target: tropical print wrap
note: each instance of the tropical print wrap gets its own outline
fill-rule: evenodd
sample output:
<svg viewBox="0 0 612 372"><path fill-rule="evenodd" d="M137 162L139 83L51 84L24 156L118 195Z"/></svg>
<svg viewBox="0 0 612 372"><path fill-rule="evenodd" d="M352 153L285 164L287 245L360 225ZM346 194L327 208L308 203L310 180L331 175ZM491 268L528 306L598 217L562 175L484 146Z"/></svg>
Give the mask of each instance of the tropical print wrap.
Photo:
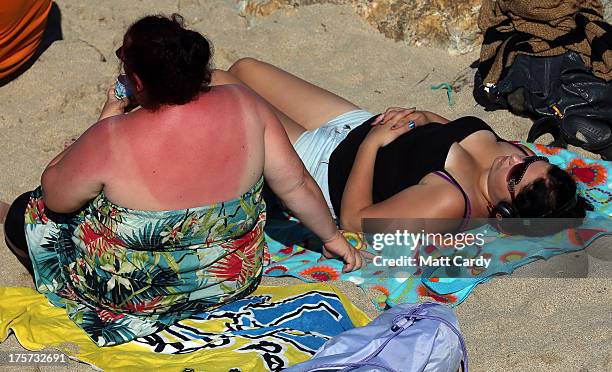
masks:
<svg viewBox="0 0 612 372"><path fill-rule="evenodd" d="M70 215L60 215L45 210L40 187L33 191L25 215L25 232L35 273L36 288L48 298L52 304L66 308L68 315L99 347L120 344L157 332L180 320L246 296L256 289L269 256L263 233L266 206L262 197L263 177L249 191L235 199L193 209L166 211L142 211L125 208L114 204L102 193L77 213Z"/></svg>

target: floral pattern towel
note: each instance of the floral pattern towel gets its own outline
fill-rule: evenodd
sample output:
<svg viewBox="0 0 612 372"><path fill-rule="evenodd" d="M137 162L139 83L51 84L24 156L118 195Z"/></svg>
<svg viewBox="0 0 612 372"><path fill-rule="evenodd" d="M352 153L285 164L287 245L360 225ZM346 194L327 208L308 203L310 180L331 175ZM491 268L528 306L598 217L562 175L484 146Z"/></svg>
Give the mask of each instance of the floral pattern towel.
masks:
<svg viewBox="0 0 612 372"><path fill-rule="evenodd" d="M273 276L289 275L308 281L348 280L367 291L375 305L381 310L403 302L415 303L423 296L455 306L465 300L477 284L485 282L496 275L512 273L515 269L539 259L546 259L556 255L583 249L600 236L612 233L612 182L609 175L612 169L611 162L584 158L571 151L546 146L523 143L539 155L547 156L551 162L568 171L576 180L580 193L594 205L595 211L589 213L583 226L544 238L513 237L502 234L491 228L483 227L481 231L470 231L485 233L485 245L468 247L461 253L466 259L481 256L491 259L491 265L486 269L462 268L460 272L453 273L454 278L436 271L424 273L414 269L390 274L385 270L372 270L372 267L346 274L342 273L342 262L335 260L318 261L321 255L317 251L320 244L296 219L277 209L270 209L266 231L272 264L265 269L264 275ZM440 257L457 252L430 245L413 251L413 257L424 256ZM360 237L354 234L347 235L355 246L364 247Z"/></svg>
<svg viewBox="0 0 612 372"><path fill-rule="evenodd" d="M125 208L114 204L102 193L79 212L72 215L58 215L45 210L40 187L33 192L26 213L26 237L33 263L37 290L45 295L54 305L65 307L69 316L99 346L117 345L154 333L178 321L245 296L255 290L267 259L267 249L263 234L266 207L262 197L263 181L262 177L249 191L237 198L211 205L191 209L170 211L142 211Z"/></svg>

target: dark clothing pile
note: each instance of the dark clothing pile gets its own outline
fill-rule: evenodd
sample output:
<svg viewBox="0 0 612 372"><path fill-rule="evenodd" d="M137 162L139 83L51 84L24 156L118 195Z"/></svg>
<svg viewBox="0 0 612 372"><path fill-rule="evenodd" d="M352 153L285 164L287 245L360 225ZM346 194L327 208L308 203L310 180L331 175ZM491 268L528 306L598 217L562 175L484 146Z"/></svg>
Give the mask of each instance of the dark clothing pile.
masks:
<svg viewBox="0 0 612 372"><path fill-rule="evenodd" d="M594 75L610 82L612 77L612 27L602 19L603 8L599 0L483 0L478 23L484 34L484 38L480 56L479 71L485 84L496 83L504 76L518 54L523 54L543 57L560 55L570 51L578 53L587 67L591 68Z"/></svg>

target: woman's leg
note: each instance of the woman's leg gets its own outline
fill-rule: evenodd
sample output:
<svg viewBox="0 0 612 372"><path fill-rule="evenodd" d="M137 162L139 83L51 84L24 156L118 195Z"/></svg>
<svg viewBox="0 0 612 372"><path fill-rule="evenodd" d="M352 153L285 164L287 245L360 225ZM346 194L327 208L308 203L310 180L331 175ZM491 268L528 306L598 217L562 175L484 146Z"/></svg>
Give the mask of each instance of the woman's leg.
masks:
<svg viewBox="0 0 612 372"><path fill-rule="evenodd" d="M32 276L34 279L34 272L32 263L29 255L27 243L25 236L25 230L24 226L25 222L25 211L29 201L30 193L28 192L18 197L8 209L4 223L4 229L5 241L8 247L11 251Z"/></svg>
<svg viewBox="0 0 612 372"><path fill-rule="evenodd" d="M332 119L346 112L359 109L356 105L339 96L306 81L270 64L251 58L243 58L233 64L228 71L256 92L277 109L298 124L308 130L313 130L320 127Z"/></svg>
<svg viewBox="0 0 612 372"><path fill-rule="evenodd" d="M282 112L277 109L270 103L270 106L282 124L292 145L302 133L306 131L305 128L294 121ZM247 85L236 77L228 72L221 70L213 70L211 85L238 84Z"/></svg>
<svg viewBox="0 0 612 372"><path fill-rule="evenodd" d="M30 275L34 278L34 274L33 265L29 256L28 251L23 249L24 248L19 247L15 244L7 237L5 237L5 242L7 246L16 257L21 264L27 269Z"/></svg>

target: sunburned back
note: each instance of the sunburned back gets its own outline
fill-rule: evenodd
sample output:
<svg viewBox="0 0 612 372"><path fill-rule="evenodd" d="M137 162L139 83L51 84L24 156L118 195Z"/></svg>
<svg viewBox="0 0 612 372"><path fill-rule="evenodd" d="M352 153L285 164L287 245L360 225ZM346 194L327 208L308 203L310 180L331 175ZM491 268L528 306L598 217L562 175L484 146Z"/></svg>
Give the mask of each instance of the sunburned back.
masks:
<svg viewBox="0 0 612 372"><path fill-rule="evenodd" d="M258 103L248 91L237 86L219 86L206 93L201 94L198 99L185 105L165 107L156 112L140 110L110 123L109 148L112 154L104 186L104 194L116 204L132 209L151 210L169 210L195 207L235 198L249 190L262 175L264 160L263 125L260 121L257 108Z"/></svg>

